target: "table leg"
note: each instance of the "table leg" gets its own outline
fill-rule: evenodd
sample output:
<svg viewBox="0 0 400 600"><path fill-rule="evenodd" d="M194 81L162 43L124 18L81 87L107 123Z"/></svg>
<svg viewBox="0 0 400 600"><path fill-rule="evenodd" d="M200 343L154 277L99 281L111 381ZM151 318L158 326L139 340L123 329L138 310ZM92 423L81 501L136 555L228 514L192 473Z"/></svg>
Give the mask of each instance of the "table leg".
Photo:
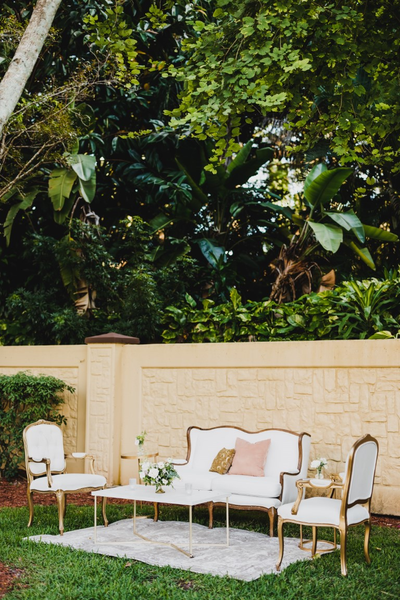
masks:
<svg viewBox="0 0 400 600"><path fill-rule="evenodd" d="M193 558L192 549L192 507L190 504L189 509L189 554L191 558Z"/></svg>
<svg viewBox="0 0 400 600"><path fill-rule="evenodd" d="M98 497L94 496L94 542L96 545L97 541L97 498Z"/></svg>
<svg viewBox="0 0 400 600"><path fill-rule="evenodd" d="M227 540L227 546L229 546L229 509L228 496L226 499L226 522Z"/></svg>

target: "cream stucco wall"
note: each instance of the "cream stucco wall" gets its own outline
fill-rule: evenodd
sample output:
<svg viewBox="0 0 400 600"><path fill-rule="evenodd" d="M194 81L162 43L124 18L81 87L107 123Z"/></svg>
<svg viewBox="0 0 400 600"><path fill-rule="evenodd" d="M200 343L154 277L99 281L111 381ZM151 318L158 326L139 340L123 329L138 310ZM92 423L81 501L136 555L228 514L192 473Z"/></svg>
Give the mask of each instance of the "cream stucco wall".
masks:
<svg viewBox="0 0 400 600"><path fill-rule="evenodd" d="M378 341L285 342L228 344L153 345L95 344L65 347L0 348L0 372L11 372L24 369L53 374L77 387L77 394L67 399L69 449L83 449L95 455L98 471L106 475L110 484L124 482L136 471L136 461L122 460L120 455L135 453L134 437L144 429L148 432L146 443L148 450L158 450L161 457L184 457L186 453L186 428L194 424L204 427L225 424L237 425L249 430L276 427L309 432L312 437L311 459L322 455L329 459L329 472L341 472L349 448L357 438L366 433L376 436L380 445L373 510L380 513L400 515L400 450L399 427L400 403L400 340Z"/></svg>

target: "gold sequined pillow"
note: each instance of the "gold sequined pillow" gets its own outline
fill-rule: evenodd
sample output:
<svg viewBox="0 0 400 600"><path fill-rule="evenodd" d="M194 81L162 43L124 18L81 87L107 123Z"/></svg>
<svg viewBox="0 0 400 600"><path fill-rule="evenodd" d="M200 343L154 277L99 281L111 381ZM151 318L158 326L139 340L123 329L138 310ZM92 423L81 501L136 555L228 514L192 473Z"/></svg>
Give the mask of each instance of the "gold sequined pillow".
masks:
<svg viewBox="0 0 400 600"><path fill-rule="evenodd" d="M233 459L235 454L235 449L228 449L224 448L219 451L217 455L214 459L211 466L210 471L212 472L216 472L222 475L227 473L232 464Z"/></svg>

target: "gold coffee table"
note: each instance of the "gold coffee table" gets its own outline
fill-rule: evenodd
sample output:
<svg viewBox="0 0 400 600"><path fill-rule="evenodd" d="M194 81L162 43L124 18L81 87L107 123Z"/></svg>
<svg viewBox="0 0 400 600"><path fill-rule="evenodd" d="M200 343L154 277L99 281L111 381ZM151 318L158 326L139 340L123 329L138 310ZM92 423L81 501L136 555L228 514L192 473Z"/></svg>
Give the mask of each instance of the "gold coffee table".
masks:
<svg viewBox="0 0 400 600"><path fill-rule="evenodd" d="M97 497L105 498L125 499L132 500L134 504L133 527L133 535L139 537L143 542L161 545L166 545L174 548L189 557L193 559L193 546L229 546L229 506L227 493L207 491L193 490L191 494L187 494L184 490L176 490L172 488L166 488L165 493L161 494L155 492L155 487L151 486L137 485L134 489L129 486L118 486L114 488L103 489L92 492L94 499L94 543L97 544ZM189 552L172 543L166 542L160 542L147 538L139 533L136 526L136 502L149 502L155 504L161 503L166 504L182 506L187 506L189 510ZM192 508L197 505L204 504L224 499L226 503L226 544L198 544L193 543L192 525ZM132 544L139 543L134 541L126 542L122 541L120 542L100 542L106 544Z"/></svg>

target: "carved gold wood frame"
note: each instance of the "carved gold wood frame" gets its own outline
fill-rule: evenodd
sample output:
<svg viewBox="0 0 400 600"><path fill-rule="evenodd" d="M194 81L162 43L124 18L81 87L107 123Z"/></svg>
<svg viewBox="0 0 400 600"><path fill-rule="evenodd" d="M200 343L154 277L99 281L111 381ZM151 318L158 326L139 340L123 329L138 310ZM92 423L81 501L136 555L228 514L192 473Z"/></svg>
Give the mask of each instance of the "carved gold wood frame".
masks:
<svg viewBox="0 0 400 600"><path fill-rule="evenodd" d="M23 430L23 438L25 454L25 464L27 479L27 496L29 511L29 516L28 527L32 526L34 514L33 492L40 494L55 494L57 500L59 524L59 530L61 537L64 532L64 519L66 511L66 498L67 494L76 493L89 493L96 490L102 489L106 486L96 487L86 487L70 491L58 490L31 490L31 485L35 478L46 476L49 488L53 485L52 475L66 474L67 470L66 465L62 471L51 470L51 463L50 458L44 457L40 459L35 459L28 455L28 448L26 432L32 427L39 425L49 425L57 427L62 430L56 423L41 419L36 422L29 425ZM95 475L94 466L94 456L88 455L73 458L72 454L64 454L64 459L69 458L90 459L90 472ZM45 464L45 471L38 473L33 473L30 468L30 463ZM107 528L108 522L106 514L106 498L104 498L102 505L102 513L104 524Z"/></svg>
<svg viewBox="0 0 400 600"><path fill-rule="evenodd" d="M249 434L273 431L281 431L298 437L299 458L297 468L297 472L293 473L282 472L280 475L280 480L281 488L283 491L283 484L284 476L287 475L295 476L299 474L302 463L303 455L303 437L307 436L312 437L306 432L298 433L288 430L280 428L268 428L255 432L246 430L240 427L227 425L221 425L209 428L203 428L196 426L192 426L187 429L186 438L187 436L187 452L186 463L188 463L191 455L191 431L195 429L202 431L209 431L222 428L233 429ZM274 537L274 529L277 513L277 509L274 507L267 508L262 506L252 506L236 505L231 503L229 507L240 510L259 510L268 513L269 519L269 533L270 537ZM213 510L214 506L224 506L224 503L216 502L209 505L209 528L213 528ZM277 500L282 500L282 492L281 493Z"/></svg>
<svg viewBox="0 0 400 600"><path fill-rule="evenodd" d="M278 516L279 558L275 568L279 571L282 562L284 551L283 525L287 522L292 522L302 526L312 526L312 537L311 554L314 558L317 552L317 527L329 527L339 531L340 537L340 550L341 570L342 576L347 576L346 548L347 542L347 531L349 527L365 524L364 547L364 553L367 564L371 563L369 552L369 543L371 527L371 503L379 446L378 441L370 435L367 434L355 442L350 452L348 459L348 463L345 481L341 485L336 481L332 481L330 485L326 487L315 486L309 485L317 489L342 489L342 495L339 522L338 526L331 523L321 523L301 522L297 520L287 519ZM360 499L350 504L348 501L355 454L358 448L368 442L376 443L377 451L370 496L368 498ZM347 510L358 504L366 506L368 513L368 518L349 525L347 522ZM298 508L303 496L304 484L302 480L296 483L299 490L299 494L297 499L292 508L292 514L297 514Z"/></svg>

